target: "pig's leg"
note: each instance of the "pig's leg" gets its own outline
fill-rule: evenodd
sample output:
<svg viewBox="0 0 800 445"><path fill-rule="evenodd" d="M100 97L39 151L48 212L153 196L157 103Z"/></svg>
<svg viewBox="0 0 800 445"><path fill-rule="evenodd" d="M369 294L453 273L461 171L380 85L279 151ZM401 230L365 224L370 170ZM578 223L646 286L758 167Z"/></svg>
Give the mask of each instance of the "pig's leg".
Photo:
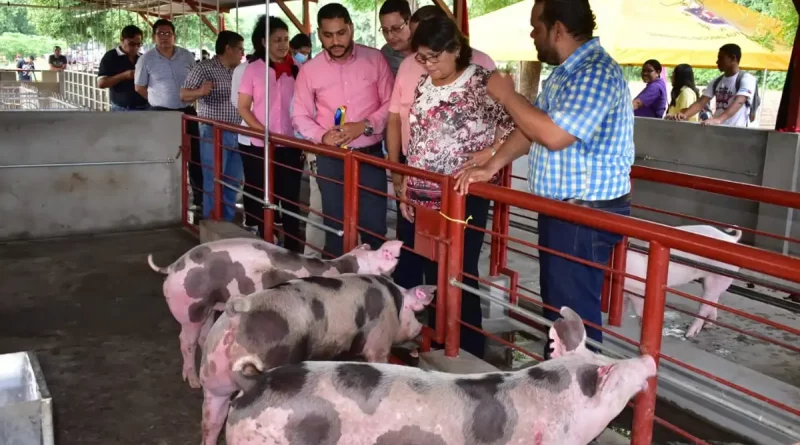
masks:
<svg viewBox="0 0 800 445"><path fill-rule="evenodd" d="M733 283L733 278L717 275L711 275L704 278L703 283L704 292L702 298L707 301L717 303L721 294ZM717 316L717 309L709 304L701 304L697 316L706 317L711 320L716 320ZM687 331L686 337L692 337L699 333L706 321L700 318L696 318Z"/></svg>
<svg viewBox="0 0 800 445"><path fill-rule="evenodd" d="M189 383L192 388L200 388L200 384L195 365L195 353L200 332L203 327L204 322L198 323L190 323L182 324L180 335L181 350L183 357L183 378L185 382L188 378ZM213 317L209 316L213 320Z"/></svg>
<svg viewBox="0 0 800 445"><path fill-rule="evenodd" d="M216 445L221 431L228 413L230 398L230 394L220 395L208 390L204 390L204 394L202 426L202 445Z"/></svg>
<svg viewBox="0 0 800 445"><path fill-rule="evenodd" d="M390 355L390 349L377 348L375 349L369 349L365 350L363 354L367 361L373 363L388 363L389 353Z"/></svg>
<svg viewBox="0 0 800 445"><path fill-rule="evenodd" d="M208 334L214 323L214 315L212 312L209 316L204 323L201 330L199 334L198 345L201 350L206 347L206 341Z"/></svg>

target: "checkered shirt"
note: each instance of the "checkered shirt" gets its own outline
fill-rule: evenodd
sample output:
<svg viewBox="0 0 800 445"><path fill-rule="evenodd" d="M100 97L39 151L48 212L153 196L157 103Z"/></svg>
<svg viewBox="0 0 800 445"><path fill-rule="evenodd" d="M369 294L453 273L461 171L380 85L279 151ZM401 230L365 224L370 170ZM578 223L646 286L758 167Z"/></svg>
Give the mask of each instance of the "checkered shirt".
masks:
<svg viewBox="0 0 800 445"><path fill-rule="evenodd" d="M551 151L534 141L529 154L529 185L532 193L545 197L562 200L574 198L590 201L608 200L617 198L630 192L630 172L634 159L634 144L633 137L634 119L631 96L621 68L601 46L598 38L593 38L575 51L564 63L557 67L543 84L542 90L536 99L535 106L547 113L554 123L575 137L577 141L561 151Z"/></svg>
<svg viewBox="0 0 800 445"><path fill-rule="evenodd" d="M190 70L182 88L197 89L206 81L211 81L213 85L211 94L198 99L198 116L232 124L240 124L242 120L237 110L230 101L233 69L226 68L220 61L218 57L214 57L195 64Z"/></svg>

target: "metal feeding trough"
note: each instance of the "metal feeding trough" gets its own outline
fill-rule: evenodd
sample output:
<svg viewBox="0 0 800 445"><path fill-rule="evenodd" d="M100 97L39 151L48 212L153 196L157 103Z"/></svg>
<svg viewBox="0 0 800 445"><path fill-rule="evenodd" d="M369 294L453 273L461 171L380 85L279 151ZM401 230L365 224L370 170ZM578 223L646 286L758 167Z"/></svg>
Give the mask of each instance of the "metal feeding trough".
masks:
<svg viewBox="0 0 800 445"><path fill-rule="evenodd" d="M52 400L43 376L38 360L32 351L5 354L0 354L0 445L53 445L54 441L51 404Z"/></svg>

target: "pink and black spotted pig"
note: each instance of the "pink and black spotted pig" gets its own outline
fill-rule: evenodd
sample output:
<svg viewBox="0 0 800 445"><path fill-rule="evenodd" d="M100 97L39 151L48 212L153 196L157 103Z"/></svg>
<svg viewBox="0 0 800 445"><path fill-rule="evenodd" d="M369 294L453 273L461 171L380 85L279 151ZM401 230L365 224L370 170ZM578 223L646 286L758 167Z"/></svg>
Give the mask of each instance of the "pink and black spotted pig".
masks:
<svg viewBox="0 0 800 445"><path fill-rule="evenodd" d="M463 375L431 372L405 366L347 362L308 362L276 368L262 373L253 371L253 364L242 359L233 365L238 372L237 383L243 390L231 403L226 430L226 445L585 445L598 436L621 411L633 396L648 386L647 379L657 374L653 357L645 356L623 360L614 360L588 351L585 346L586 333L578 315L565 306L561 311L563 319L556 321L549 334L554 341L552 359L519 371Z"/></svg>
<svg viewBox="0 0 800 445"><path fill-rule="evenodd" d="M195 366L195 353L198 342L203 346L208 331L213 323L213 312L223 310L225 304L231 296L250 294L296 278L312 276L335 276L347 273L390 275L396 266L402 245L402 241L386 241L379 250L372 251L366 243L335 260L324 260L302 255L264 241L247 238L234 238L205 243L192 248L171 265L163 268L153 264L152 255L148 255L148 262L154 271L167 274L163 287L164 295L172 314L181 325L180 344L183 360L183 379L188 380L192 388L199 388L200 384Z"/></svg>
<svg viewBox="0 0 800 445"><path fill-rule="evenodd" d="M294 280L248 296L233 298L228 302L226 310L214 324L203 348L200 377L204 393L203 416L203 445L214 445L224 424L231 396L238 390L235 381L240 373L259 373L278 366L309 360L331 360L345 353L362 356L371 362L387 362L392 345L403 343L418 336L423 327L414 316L432 301L435 286L418 286L406 291L384 276L346 274L336 277L310 277Z"/></svg>

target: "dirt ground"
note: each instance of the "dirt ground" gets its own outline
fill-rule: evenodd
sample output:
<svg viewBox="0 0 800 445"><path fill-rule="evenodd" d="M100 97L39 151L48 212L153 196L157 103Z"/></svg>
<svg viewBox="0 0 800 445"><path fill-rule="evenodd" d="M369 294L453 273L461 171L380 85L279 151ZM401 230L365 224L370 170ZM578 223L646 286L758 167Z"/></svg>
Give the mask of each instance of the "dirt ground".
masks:
<svg viewBox="0 0 800 445"><path fill-rule="evenodd" d="M181 228L154 231L0 244L0 353L33 350L38 356L53 400L56 443L62 445L136 444L171 445L200 443L202 391L191 389L181 378L181 358L178 339L179 327L168 310L161 289L163 276L151 271L146 262L147 254L153 252L157 263L166 265L197 243L196 239Z"/></svg>

